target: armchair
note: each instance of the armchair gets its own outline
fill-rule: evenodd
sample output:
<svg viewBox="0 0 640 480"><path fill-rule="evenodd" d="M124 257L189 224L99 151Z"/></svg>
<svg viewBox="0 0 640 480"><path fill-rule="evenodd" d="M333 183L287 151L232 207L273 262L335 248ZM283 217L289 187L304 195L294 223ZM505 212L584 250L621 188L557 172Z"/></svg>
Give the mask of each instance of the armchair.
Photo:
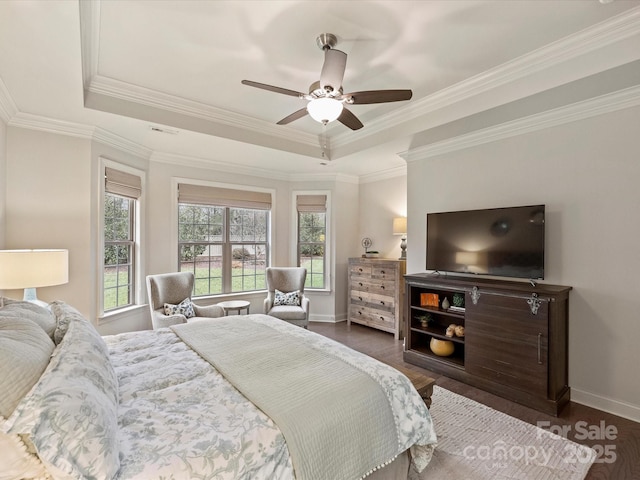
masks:
<svg viewBox="0 0 640 480"><path fill-rule="evenodd" d="M201 306L192 303L195 316L187 319L185 315L178 313L170 315L165 314L164 309L164 303L177 305L186 299L190 300L193 289L194 281L194 276L192 272L178 272L165 274L151 275L146 276L147 291L153 328L156 329L203 318L214 318L221 317L225 315L223 308L217 305Z"/></svg>
<svg viewBox="0 0 640 480"><path fill-rule="evenodd" d="M264 313L305 328L308 328L309 310L309 298L304 295L304 286L306 278L306 268L296 267L268 267L266 270L266 280L268 293L267 297L264 301ZM281 304L276 298L276 290L284 293L299 292L298 295L299 304L295 305Z"/></svg>

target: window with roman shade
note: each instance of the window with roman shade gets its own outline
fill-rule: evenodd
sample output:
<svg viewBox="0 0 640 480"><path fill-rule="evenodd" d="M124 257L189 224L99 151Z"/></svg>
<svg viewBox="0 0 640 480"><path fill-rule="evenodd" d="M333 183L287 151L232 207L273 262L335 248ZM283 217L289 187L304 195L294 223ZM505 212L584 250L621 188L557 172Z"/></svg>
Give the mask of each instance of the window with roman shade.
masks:
<svg viewBox="0 0 640 480"><path fill-rule="evenodd" d="M129 306L135 303L136 253L136 205L142 193L142 184L141 177L106 166L105 170L103 231L104 235L103 275L103 310L106 312Z"/></svg>
<svg viewBox="0 0 640 480"><path fill-rule="evenodd" d="M304 289L324 289L326 285L326 227L327 195L296 195L297 225L297 258L298 266L307 268L307 275Z"/></svg>
<svg viewBox="0 0 640 480"><path fill-rule="evenodd" d="M195 277L194 296L199 296L260 290L265 289L265 272L269 259L269 237L270 214L272 198L270 193L264 192L180 183L178 187L178 225L179 271L192 271Z"/></svg>

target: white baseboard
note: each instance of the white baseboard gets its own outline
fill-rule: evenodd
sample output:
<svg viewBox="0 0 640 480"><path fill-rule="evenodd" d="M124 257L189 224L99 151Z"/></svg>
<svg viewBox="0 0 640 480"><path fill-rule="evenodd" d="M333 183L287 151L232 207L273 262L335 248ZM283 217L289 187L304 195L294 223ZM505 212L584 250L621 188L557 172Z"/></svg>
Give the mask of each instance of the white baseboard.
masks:
<svg viewBox="0 0 640 480"><path fill-rule="evenodd" d="M636 422L640 422L640 406L627 403L576 389L572 387L571 392L571 401L616 415Z"/></svg>
<svg viewBox="0 0 640 480"><path fill-rule="evenodd" d="M310 315L309 322L327 323L337 323L346 321L346 314L339 315Z"/></svg>

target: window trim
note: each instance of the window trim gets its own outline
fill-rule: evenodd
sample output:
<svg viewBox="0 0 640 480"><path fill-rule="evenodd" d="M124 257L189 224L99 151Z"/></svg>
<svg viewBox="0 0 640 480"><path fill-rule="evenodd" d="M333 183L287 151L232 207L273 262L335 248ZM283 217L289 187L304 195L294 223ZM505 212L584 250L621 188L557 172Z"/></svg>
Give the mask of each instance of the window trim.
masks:
<svg viewBox="0 0 640 480"><path fill-rule="evenodd" d="M275 245L277 234L274 230L273 226L276 215L276 205L277 201L275 189L253 186L210 181L181 177L171 177L171 194L172 202L170 223L173 234L170 236L171 248L170 262L178 268L179 262L179 241L178 237L179 219L178 209L179 199L178 184L188 184L192 185L250 192L267 193L271 195L271 205L269 219L267 227L268 231L267 241L268 245L267 261L270 266L272 264L274 245ZM265 292L267 290L253 290L244 292L232 292L199 296L198 299L216 298L225 297L235 297Z"/></svg>
<svg viewBox="0 0 640 480"><path fill-rule="evenodd" d="M331 190L293 190L291 198L291 223L292 227L290 240L292 248L290 249L291 253L291 265L298 265L298 252L299 248L298 241L299 233L298 231L299 227L297 205L297 197L307 195L326 195L326 207L325 218L326 222L325 239L325 279L324 283L325 287L323 289L309 288L305 288L305 292L331 292L333 289L333 280L332 271L333 259L332 254L333 250L332 221L332 206Z"/></svg>
<svg viewBox="0 0 640 480"><path fill-rule="evenodd" d="M146 269L142 247L145 243L145 221L144 216L146 201L146 172L142 170L112 160L103 156L99 156L97 197L98 225L96 254L97 276L96 283L97 313L98 325L120 318L130 310L141 307L146 304L144 280ZM105 180L106 168L110 168L141 177L141 194L135 203L134 246L134 281L134 304L104 312L104 281L103 277L104 267L104 249L105 245L104 238L104 216Z"/></svg>

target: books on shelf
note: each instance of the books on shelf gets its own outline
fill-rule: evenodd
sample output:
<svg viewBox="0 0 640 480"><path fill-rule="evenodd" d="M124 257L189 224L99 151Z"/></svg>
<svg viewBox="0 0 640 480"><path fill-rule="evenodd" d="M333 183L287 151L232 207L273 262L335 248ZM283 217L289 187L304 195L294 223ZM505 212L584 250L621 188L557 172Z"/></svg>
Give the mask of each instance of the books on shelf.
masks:
<svg viewBox="0 0 640 480"><path fill-rule="evenodd" d="M448 308L448 312L449 311L457 313L464 313L466 308L462 307L451 306Z"/></svg>

